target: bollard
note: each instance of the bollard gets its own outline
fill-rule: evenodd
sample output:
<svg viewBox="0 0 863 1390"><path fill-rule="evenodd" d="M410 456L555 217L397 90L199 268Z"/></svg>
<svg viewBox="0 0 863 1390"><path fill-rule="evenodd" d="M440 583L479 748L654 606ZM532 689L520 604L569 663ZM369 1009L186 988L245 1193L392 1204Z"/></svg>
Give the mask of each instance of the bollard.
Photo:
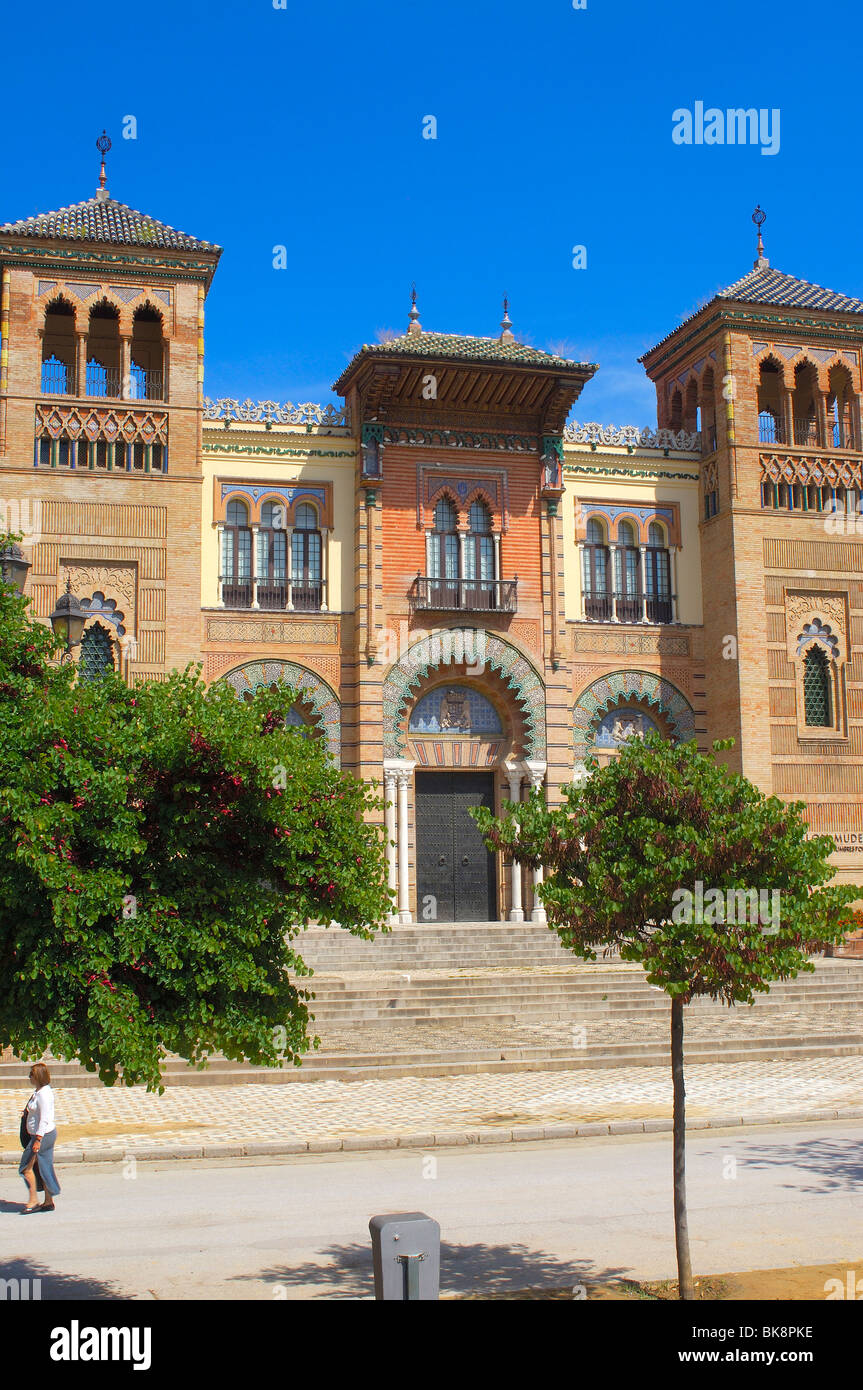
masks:
<svg viewBox="0 0 863 1390"><path fill-rule="evenodd" d="M423 1213L411 1212L374 1216L369 1223L373 1254L375 1299L379 1301L436 1301L439 1297L440 1269L440 1228L438 1223Z"/></svg>

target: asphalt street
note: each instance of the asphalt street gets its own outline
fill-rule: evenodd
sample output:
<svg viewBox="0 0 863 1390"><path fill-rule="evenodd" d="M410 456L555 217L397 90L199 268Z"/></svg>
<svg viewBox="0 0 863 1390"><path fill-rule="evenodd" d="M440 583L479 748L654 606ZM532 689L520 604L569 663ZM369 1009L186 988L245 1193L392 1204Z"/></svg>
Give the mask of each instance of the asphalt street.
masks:
<svg viewBox="0 0 863 1390"><path fill-rule="evenodd" d="M442 1293L572 1285L604 1275L659 1278L674 1276L670 1135L633 1136L462 1148L253 1160L168 1161L67 1166L58 1170L63 1189L55 1214L18 1215L24 1185L11 1167L0 1175L0 1277L40 1278L42 1299L89 1298L272 1300L368 1298L373 1293L368 1218L377 1213L422 1210L439 1220L442 1231ZM688 1187L693 1266L698 1275L862 1258L863 1124L836 1122L694 1133L688 1142Z"/></svg>

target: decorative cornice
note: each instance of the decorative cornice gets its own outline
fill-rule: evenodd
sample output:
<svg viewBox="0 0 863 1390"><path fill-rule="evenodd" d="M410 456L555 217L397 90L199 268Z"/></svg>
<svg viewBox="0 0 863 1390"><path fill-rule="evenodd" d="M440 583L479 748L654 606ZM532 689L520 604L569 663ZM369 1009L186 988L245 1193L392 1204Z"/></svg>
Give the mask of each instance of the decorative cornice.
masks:
<svg viewBox="0 0 863 1390"><path fill-rule="evenodd" d="M653 430L648 427L640 429L634 426L602 425L593 421L583 424L572 422L564 427L563 437L565 442L641 448L652 448L696 452L701 448L700 434L664 429Z"/></svg>
<svg viewBox="0 0 863 1390"><path fill-rule="evenodd" d="M641 469L629 467L602 467L577 464L566 458L564 465L564 471L575 475L599 477L618 476L629 478L637 477L649 480L682 480L698 482L700 476L698 472L675 472L658 468L648 469Z"/></svg>
<svg viewBox="0 0 863 1390"><path fill-rule="evenodd" d="M7 265L24 264L31 270L57 271L59 263L88 263L111 268L112 273L121 273L127 268L140 274L141 268L146 268L148 278L174 280L185 278L209 282L213 273L213 264L185 259L180 253L174 258L169 255L155 257L138 254L121 254L104 250L90 252L79 248L59 248L49 251L42 247L37 248L0 243L0 263Z"/></svg>
<svg viewBox="0 0 863 1390"><path fill-rule="evenodd" d="M407 428L395 426L384 426L384 442L389 445L405 444L421 447L475 449L483 449L496 452L525 452L538 453L540 444L539 437L506 433L451 430L444 428Z"/></svg>
<svg viewBox="0 0 863 1390"><path fill-rule="evenodd" d="M255 402L248 398L242 402L233 398L221 398L215 401L205 396L204 403L204 420L233 420L245 422L340 426L348 427L348 412L346 408L341 410L329 403L325 406L310 402L296 404L271 401L261 401Z"/></svg>
<svg viewBox="0 0 863 1390"><path fill-rule="evenodd" d="M210 444L205 441L202 446L204 453L217 455L226 454L269 456L285 456L305 458L314 456L352 460L354 456L351 450L331 450L312 448L297 448L244 444Z"/></svg>

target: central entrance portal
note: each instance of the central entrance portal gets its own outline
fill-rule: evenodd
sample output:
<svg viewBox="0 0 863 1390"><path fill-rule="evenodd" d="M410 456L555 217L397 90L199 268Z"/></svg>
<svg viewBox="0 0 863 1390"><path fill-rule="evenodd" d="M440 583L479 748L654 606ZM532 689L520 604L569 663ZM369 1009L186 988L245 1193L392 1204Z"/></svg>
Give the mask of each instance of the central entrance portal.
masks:
<svg viewBox="0 0 863 1390"><path fill-rule="evenodd" d="M494 811L494 777L492 773L466 772L417 772L415 776L417 853L417 918L424 920L424 899L435 899L434 921L494 921L497 915L494 856L486 849L482 836L468 809L479 805Z"/></svg>

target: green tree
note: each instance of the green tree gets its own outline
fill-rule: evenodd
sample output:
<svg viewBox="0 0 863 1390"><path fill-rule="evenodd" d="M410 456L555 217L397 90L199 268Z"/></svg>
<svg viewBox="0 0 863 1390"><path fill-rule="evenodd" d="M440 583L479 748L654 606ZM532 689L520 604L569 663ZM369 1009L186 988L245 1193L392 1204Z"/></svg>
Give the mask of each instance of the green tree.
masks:
<svg viewBox="0 0 863 1390"><path fill-rule="evenodd" d="M259 693L246 704L223 682L206 688L194 669L130 689L114 674L76 685L74 666L56 664L57 646L51 630L30 620L25 600L0 583L0 1042L24 1056L76 1057L104 1080L160 1086L160 1063L171 1052L201 1066L212 1052L261 1065L298 1064L308 1047L309 991L298 986L310 973L293 943L308 922L337 923L357 936L369 937L383 924L390 905L378 800L366 786L333 766L323 741L285 723L296 694L287 688Z"/></svg>
<svg viewBox="0 0 863 1390"><path fill-rule="evenodd" d="M591 759L586 780L566 790L565 805L549 811L538 794L497 820L485 809L472 811L490 846L529 866L545 865L545 881L539 891L551 925L566 947L582 958L596 959L596 948L618 948L622 959L641 963L650 982L670 995L675 1233L681 1299L693 1297L685 1192L685 1096L683 1048L685 1004L700 994L732 1004L750 1003L774 981L815 969L808 958L842 939L847 904L859 896L858 888L827 886L834 873L827 860L834 847L829 837L809 837L802 803L789 804L767 795L712 756L699 753L694 742L674 745L651 733L644 740L630 739L604 768ZM716 743L714 754L731 745Z"/></svg>

